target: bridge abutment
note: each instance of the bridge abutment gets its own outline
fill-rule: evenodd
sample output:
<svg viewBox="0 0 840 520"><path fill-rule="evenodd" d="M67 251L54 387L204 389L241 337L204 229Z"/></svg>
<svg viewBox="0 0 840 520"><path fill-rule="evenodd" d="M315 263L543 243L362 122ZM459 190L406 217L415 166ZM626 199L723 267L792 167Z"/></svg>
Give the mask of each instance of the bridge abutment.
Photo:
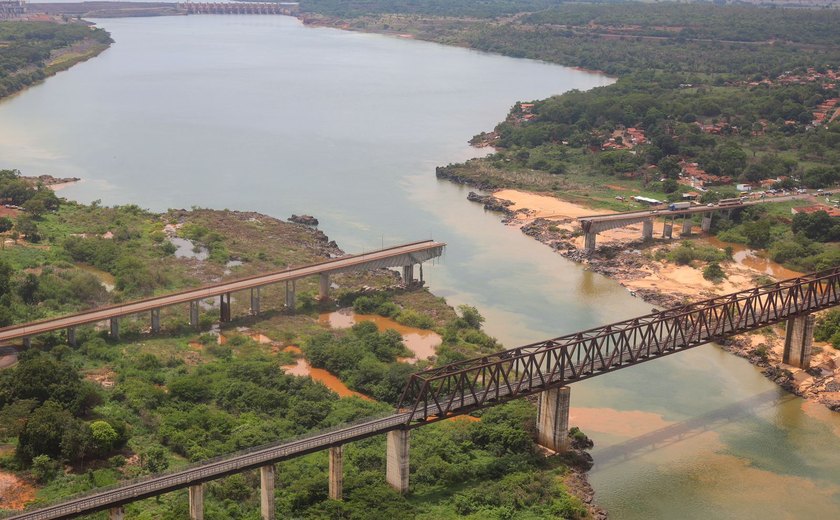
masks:
<svg viewBox="0 0 840 520"><path fill-rule="evenodd" d="M597 233L593 232L585 232L585 240L584 247L587 252L594 252L596 248L596 241Z"/></svg>
<svg viewBox="0 0 840 520"><path fill-rule="evenodd" d="M653 236L653 221L654 220L650 219L643 222L642 233L642 238L644 241L648 241L652 240Z"/></svg>
<svg viewBox="0 0 840 520"><path fill-rule="evenodd" d="M413 264L410 264L402 267L402 276L404 284L409 287L414 280L414 268Z"/></svg>
<svg viewBox="0 0 840 520"><path fill-rule="evenodd" d="M343 494L343 446L334 446L329 448L329 498L333 500L342 500Z"/></svg>
<svg viewBox="0 0 840 520"><path fill-rule="evenodd" d="M204 520L204 506L203 502L204 496L204 484L199 484L195 485L189 486L189 514L190 520Z"/></svg>
<svg viewBox="0 0 840 520"><path fill-rule="evenodd" d="M537 421L537 444L556 452L565 452L569 446L568 434L569 422L570 390L568 386L557 388L551 388L540 393Z"/></svg>
<svg viewBox="0 0 840 520"><path fill-rule="evenodd" d="M108 516L109 520L124 520L125 515L124 514L124 510L122 506L111 508L108 511Z"/></svg>
<svg viewBox="0 0 840 520"><path fill-rule="evenodd" d="M783 356L783 363L803 369L808 369L810 365L811 352L813 340L813 331L815 318L813 314L802 315L788 319L786 327L786 335Z"/></svg>
<svg viewBox="0 0 840 520"><path fill-rule="evenodd" d="M409 446L410 430L395 430L387 433L386 472L386 479L388 484L393 488L402 494L406 494L409 489Z"/></svg>
<svg viewBox="0 0 840 520"><path fill-rule="evenodd" d="M261 520L275 520L276 515L275 508L275 464L271 464L260 467L260 492Z"/></svg>

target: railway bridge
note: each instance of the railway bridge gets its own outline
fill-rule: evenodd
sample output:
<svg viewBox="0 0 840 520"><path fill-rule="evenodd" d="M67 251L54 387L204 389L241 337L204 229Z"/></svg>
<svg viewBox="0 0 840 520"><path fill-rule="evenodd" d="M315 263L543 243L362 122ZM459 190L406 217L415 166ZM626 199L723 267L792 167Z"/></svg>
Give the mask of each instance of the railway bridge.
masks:
<svg viewBox="0 0 840 520"><path fill-rule="evenodd" d="M570 384L781 322L788 323L783 362L799 368L809 368L814 312L840 305L840 267L827 270L654 313L419 372L410 377L396 410L389 415L248 450L169 473L153 475L12 517L21 520L40 520L66 518L107 510L111 519L123 519L123 504L188 487L191 520L203 520L204 483L232 474L259 468L261 480L261 518L274 519L274 463L329 448L329 496L334 499L342 498L342 452L345 443L379 434L387 434L386 480L401 493L409 490L409 442L411 429L529 395L539 395L537 442L553 451L567 450Z"/></svg>

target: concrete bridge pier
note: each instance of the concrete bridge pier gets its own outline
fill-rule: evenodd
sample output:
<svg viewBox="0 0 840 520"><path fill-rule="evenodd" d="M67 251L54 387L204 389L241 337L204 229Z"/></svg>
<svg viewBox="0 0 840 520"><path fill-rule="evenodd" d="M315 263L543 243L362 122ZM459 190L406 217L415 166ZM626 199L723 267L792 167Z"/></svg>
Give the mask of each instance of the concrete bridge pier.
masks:
<svg viewBox="0 0 840 520"><path fill-rule="evenodd" d="M276 515L275 506L275 464L270 464L265 466L260 467L261 497L260 503L261 505L261 520L275 520Z"/></svg>
<svg viewBox="0 0 840 520"><path fill-rule="evenodd" d="M666 219L663 230L663 238L671 239L672 238L673 226L673 220L669 221Z"/></svg>
<svg viewBox="0 0 840 520"><path fill-rule="evenodd" d="M119 326L119 318L110 318L110 335L114 340L119 341L120 337Z"/></svg>
<svg viewBox="0 0 840 520"><path fill-rule="evenodd" d="M585 241L584 246L585 251L590 252L594 252L596 248L596 241L597 233L593 232L586 232L584 236Z"/></svg>
<svg viewBox="0 0 840 520"><path fill-rule="evenodd" d="M108 516L109 520L124 520L124 510L122 506L110 508L108 512Z"/></svg>
<svg viewBox="0 0 840 520"><path fill-rule="evenodd" d="M68 345L75 347L77 343L76 336L76 328L74 327L70 327L66 329L66 336Z"/></svg>
<svg viewBox="0 0 840 520"><path fill-rule="evenodd" d="M229 293L224 293L220 295L220 322L225 323L231 321L231 308L230 310L231 294Z"/></svg>
<svg viewBox="0 0 840 520"><path fill-rule="evenodd" d="M712 218L712 212L708 213L704 213L702 218L701 225L701 231L705 233L709 232L711 228Z"/></svg>
<svg viewBox="0 0 840 520"><path fill-rule="evenodd" d="M786 335L783 354L783 362L789 365L807 370L810 366L810 362L815 318L813 314L801 315L789 319L786 325Z"/></svg>
<svg viewBox="0 0 840 520"><path fill-rule="evenodd" d="M31 337L27 336L27 337L22 338L22 342L23 348L27 350L31 348Z"/></svg>
<svg viewBox="0 0 840 520"><path fill-rule="evenodd" d="M395 430L387 433L386 478L387 483L393 488L402 494L406 494L409 489L409 445L410 431L406 429L404 430Z"/></svg>
<svg viewBox="0 0 840 520"><path fill-rule="evenodd" d="M156 309L152 309L150 312L151 318L151 332L154 334L160 333L161 329L160 320L160 308Z"/></svg>
<svg viewBox="0 0 840 520"><path fill-rule="evenodd" d="M286 282L285 305L291 312L295 312L295 281L291 280Z"/></svg>
<svg viewBox="0 0 840 520"><path fill-rule="evenodd" d="M330 447L329 452L329 498L333 500L342 500L343 494L343 445Z"/></svg>
<svg viewBox="0 0 840 520"><path fill-rule="evenodd" d="M189 487L189 516L190 520L204 520L204 515L203 499L204 497L204 483L195 485Z"/></svg>
<svg viewBox="0 0 840 520"><path fill-rule="evenodd" d="M642 237L644 241L648 241L652 240L653 236L653 219L648 219L643 222Z"/></svg>
<svg viewBox="0 0 840 520"><path fill-rule="evenodd" d="M329 300L329 294L330 282L329 273L321 273L319 276L319 300L324 301Z"/></svg>
<svg viewBox="0 0 840 520"><path fill-rule="evenodd" d="M251 314L257 316L260 312L260 287L256 287L251 289L250 294L250 310Z"/></svg>
<svg viewBox="0 0 840 520"><path fill-rule="evenodd" d="M403 281L406 286L410 285L414 280L414 273L413 264L403 266L402 271L402 275Z"/></svg>
<svg viewBox="0 0 840 520"><path fill-rule="evenodd" d="M554 388L543 391L539 397L539 405L537 421L537 444L556 452L565 452L569 446L568 432L569 424L570 388L566 387Z"/></svg>
<svg viewBox="0 0 840 520"><path fill-rule="evenodd" d="M199 325L199 301L190 301L189 306L190 326L197 328Z"/></svg>
<svg viewBox="0 0 840 520"><path fill-rule="evenodd" d="M691 234L693 222L686 213L683 220L682 227L681 236L687 236Z"/></svg>

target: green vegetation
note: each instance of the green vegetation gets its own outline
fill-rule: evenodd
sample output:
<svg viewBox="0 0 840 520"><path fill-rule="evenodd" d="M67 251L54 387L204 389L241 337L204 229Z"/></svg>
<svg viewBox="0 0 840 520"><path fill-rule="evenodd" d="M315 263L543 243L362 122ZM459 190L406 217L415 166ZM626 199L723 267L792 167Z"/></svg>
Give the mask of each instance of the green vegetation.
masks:
<svg viewBox="0 0 840 520"><path fill-rule="evenodd" d="M58 23L46 22L2 21L0 25L0 46L3 50L0 54L0 98L10 95L60 70L67 68L77 61L83 60L104 50L112 41L108 33L102 29L92 28L82 23ZM67 50L74 46L78 47L71 59L66 58L55 61L56 55Z"/></svg>
<svg viewBox="0 0 840 520"><path fill-rule="evenodd" d="M814 331L814 339L818 341L825 341L831 343L834 348L840 349L840 310L835 309L827 312L818 318Z"/></svg>

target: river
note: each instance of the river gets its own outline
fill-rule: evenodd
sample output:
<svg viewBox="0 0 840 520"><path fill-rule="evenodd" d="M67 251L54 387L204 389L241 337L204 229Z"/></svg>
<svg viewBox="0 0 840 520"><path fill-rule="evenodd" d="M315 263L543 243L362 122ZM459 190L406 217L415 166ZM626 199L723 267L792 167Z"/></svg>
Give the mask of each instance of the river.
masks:
<svg viewBox="0 0 840 520"><path fill-rule="evenodd" d="M455 304L472 303L487 317L487 330L511 347L647 312L651 308L609 279L585 271L465 200L467 189L434 179L434 166L482 154L465 143L475 133L492 128L514 102L608 84L609 78L562 67L397 38L304 27L292 17L189 16L98 21L117 41L107 52L0 104L0 167L20 168L27 175L77 176L85 181L63 189L61 195L83 201L101 200L107 204L135 203L155 210L193 206L253 210L284 218L293 213L315 214L326 233L351 253L429 237L449 243L444 259L423 269L433 291ZM572 386L572 421L594 438L596 465L590 475L598 500L617 519L682 518L832 518L840 512L840 418L779 390L749 364L710 345Z"/></svg>

